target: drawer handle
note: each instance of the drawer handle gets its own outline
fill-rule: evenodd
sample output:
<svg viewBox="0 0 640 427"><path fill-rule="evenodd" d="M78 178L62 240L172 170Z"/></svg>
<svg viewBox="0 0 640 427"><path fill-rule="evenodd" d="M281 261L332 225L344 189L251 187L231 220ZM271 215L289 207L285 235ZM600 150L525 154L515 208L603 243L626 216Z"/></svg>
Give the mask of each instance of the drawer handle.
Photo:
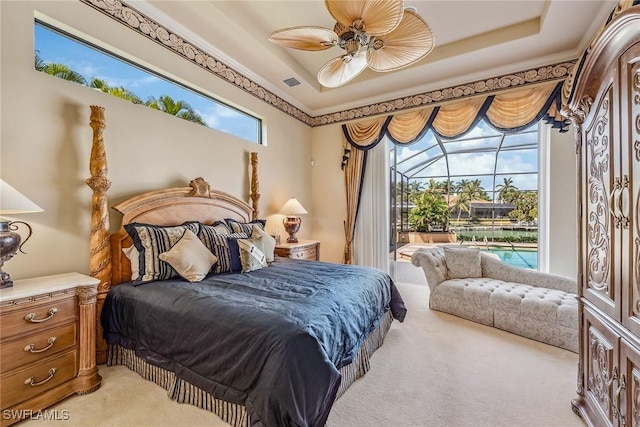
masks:
<svg viewBox="0 0 640 427"><path fill-rule="evenodd" d="M35 344L30 344L26 346L25 346L24 350L25 352L36 353L41 353L51 348L54 344L57 339L57 337L53 336L48 339L48 345L45 347L41 349L35 349Z"/></svg>
<svg viewBox="0 0 640 427"><path fill-rule="evenodd" d="M53 367L48 370L49 376L45 379L41 381L37 382L36 382L34 377L30 377L25 380L25 385L35 386L39 386L44 384L53 378L57 370L57 367Z"/></svg>
<svg viewBox="0 0 640 427"><path fill-rule="evenodd" d="M58 310L58 309L54 307L50 309L49 308L48 313L49 314L46 318L40 319L35 319L36 315L35 313L28 313L24 318L27 322L36 323L41 323L46 321L54 317Z"/></svg>

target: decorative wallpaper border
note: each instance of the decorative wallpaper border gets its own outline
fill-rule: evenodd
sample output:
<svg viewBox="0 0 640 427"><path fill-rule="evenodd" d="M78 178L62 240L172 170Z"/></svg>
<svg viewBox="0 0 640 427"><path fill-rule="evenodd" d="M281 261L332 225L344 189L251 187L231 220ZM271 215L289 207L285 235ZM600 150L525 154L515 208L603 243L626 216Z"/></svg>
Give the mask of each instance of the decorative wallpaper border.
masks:
<svg viewBox="0 0 640 427"><path fill-rule="evenodd" d="M313 117L299 109L237 71L125 3L118 0L79 0L147 38L163 46L198 66L219 77L307 125L313 127L320 126L400 111L430 104L466 98L485 93L494 92L550 81L566 79L577 62L577 59L540 67L532 69L432 91Z"/></svg>
<svg viewBox="0 0 640 427"><path fill-rule="evenodd" d="M493 93L522 86L565 79L569 74L577 60L572 60L515 73L436 90L360 107L315 117L313 126L319 126L382 114L414 108L431 104L457 100L486 93Z"/></svg>

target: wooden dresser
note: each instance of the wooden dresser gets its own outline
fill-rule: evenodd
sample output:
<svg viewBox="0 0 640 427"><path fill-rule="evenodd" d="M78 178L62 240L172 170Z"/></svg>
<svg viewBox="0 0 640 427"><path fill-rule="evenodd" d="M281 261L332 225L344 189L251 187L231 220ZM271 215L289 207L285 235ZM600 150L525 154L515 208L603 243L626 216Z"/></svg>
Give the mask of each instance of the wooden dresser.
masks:
<svg viewBox="0 0 640 427"><path fill-rule="evenodd" d="M296 243L285 243L276 245L275 250L275 255L282 257L286 257L294 259L312 260L319 261L320 257L320 242L313 240L300 240Z"/></svg>
<svg viewBox="0 0 640 427"><path fill-rule="evenodd" d="M13 287L0 290L0 386L1 426L8 426L22 419L31 417L40 411L74 393L83 394L95 391L100 385L101 380L95 361L96 315L96 288L99 280L77 273L70 273L16 281ZM62 419L56 414L56 419Z"/></svg>

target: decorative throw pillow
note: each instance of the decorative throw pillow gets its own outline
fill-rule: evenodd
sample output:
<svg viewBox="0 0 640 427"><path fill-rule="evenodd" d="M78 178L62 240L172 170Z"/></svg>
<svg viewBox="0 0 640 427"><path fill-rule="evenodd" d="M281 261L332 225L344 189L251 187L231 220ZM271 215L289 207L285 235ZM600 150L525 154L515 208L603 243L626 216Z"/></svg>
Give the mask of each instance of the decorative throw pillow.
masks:
<svg viewBox="0 0 640 427"><path fill-rule="evenodd" d="M165 280L176 276L176 273L170 265L159 258L160 254L167 251L181 239L187 229L197 234L201 225L197 222L185 222L184 224L176 226L157 226L148 224L136 223L126 224L124 228L132 238L135 247L139 253L139 277L133 281L134 285L157 280Z"/></svg>
<svg viewBox="0 0 640 427"><path fill-rule="evenodd" d="M276 243L276 240L264 230L259 227L253 227L253 231L251 235L251 239L262 238L262 242L265 256L268 264L274 261L274 255Z"/></svg>
<svg viewBox="0 0 640 427"><path fill-rule="evenodd" d="M227 236L232 234L232 230L224 221L219 221L211 225L204 224L200 224L200 228L198 236L205 246L211 250L217 237L222 235Z"/></svg>
<svg viewBox="0 0 640 427"><path fill-rule="evenodd" d="M245 233L232 233L229 227L224 222L219 222L213 225L201 225L198 237L207 248L215 255L218 260L213 271L217 274L232 271L231 264L231 255L228 240L229 237L240 238L247 238L250 236ZM234 271L240 272L241 267Z"/></svg>
<svg viewBox="0 0 640 427"><path fill-rule="evenodd" d="M240 251L238 243L238 240L242 238L247 238L248 236L244 235L244 237L228 237L227 240L229 259L229 271L235 273L242 271L242 262L240 258Z"/></svg>
<svg viewBox="0 0 640 427"><path fill-rule="evenodd" d="M254 226L257 226L264 230L266 224L266 220L260 219L254 220L250 222L246 223L239 222L233 219L227 218L225 220L227 224L232 230L233 232L238 233L245 233L249 235L252 233Z"/></svg>
<svg viewBox="0 0 640 427"><path fill-rule="evenodd" d="M481 261L480 252L478 249L466 248L455 248L443 246L445 257L445 263L447 267L447 279L476 278L482 277Z"/></svg>
<svg viewBox="0 0 640 427"><path fill-rule="evenodd" d="M242 266L242 272L245 273L267 267L267 263L262 242L262 238L255 239L238 239L237 242L239 249L240 258Z"/></svg>
<svg viewBox="0 0 640 427"><path fill-rule="evenodd" d="M128 259L130 263L131 269L131 280L134 281L139 279L139 253L133 244L132 246L122 249L122 251Z"/></svg>
<svg viewBox="0 0 640 427"><path fill-rule="evenodd" d="M170 250L159 255L160 259L170 264L177 272L181 276L190 282L197 282L202 280L209 272L214 263L218 260L192 231L186 230L183 236Z"/></svg>

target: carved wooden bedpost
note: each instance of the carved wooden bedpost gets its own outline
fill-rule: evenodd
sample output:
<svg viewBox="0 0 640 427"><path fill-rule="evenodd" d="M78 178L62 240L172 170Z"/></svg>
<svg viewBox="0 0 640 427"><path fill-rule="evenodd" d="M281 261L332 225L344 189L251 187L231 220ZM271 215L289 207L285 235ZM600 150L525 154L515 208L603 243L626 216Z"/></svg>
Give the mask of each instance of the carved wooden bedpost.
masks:
<svg viewBox="0 0 640 427"><path fill-rule="evenodd" d="M250 155L252 172L251 181L251 194L250 194L253 211L252 218L253 220L258 219L259 215L259 204L260 194L259 190L258 167L258 152L251 152Z"/></svg>
<svg viewBox="0 0 640 427"><path fill-rule="evenodd" d="M98 287L97 306L96 363L101 364L106 363L108 349L107 344L103 337L100 315L105 297L111 286L111 252L109 228L109 222L108 203L106 193L112 184L107 177L108 171L106 155L103 138L103 132L106 126L104 115L104 107L91 105L90 125L93 130L93 138L90 162L90 169L91 177L86 180L87 185L93 190L90 238L90 275L100 280Z"/></svg>

